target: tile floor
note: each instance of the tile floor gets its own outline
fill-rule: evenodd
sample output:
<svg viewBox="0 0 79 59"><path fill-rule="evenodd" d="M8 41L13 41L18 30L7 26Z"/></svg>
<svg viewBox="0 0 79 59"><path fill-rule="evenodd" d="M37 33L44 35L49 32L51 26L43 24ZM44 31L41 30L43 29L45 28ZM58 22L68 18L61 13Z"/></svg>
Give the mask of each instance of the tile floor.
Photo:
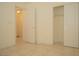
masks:
<svg viewBox="0 0 79 59"><path fill-rule="evenodd" d="M79 56L79 49L78 48L64 47L63 46L63 45L56 44L54 45L44 45L38 44L38 45L30 43L24 42L26 41L21 40L21 38L18 38L16 41L16 46L14 46L4 49L0 50L0 56Z"/></svg>

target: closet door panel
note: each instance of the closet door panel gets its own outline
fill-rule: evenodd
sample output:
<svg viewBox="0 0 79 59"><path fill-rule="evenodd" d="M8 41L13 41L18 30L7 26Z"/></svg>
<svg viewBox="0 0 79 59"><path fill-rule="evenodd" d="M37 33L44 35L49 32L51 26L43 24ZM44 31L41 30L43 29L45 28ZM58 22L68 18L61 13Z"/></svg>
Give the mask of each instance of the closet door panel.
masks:
<svg viewBox="0 0 79 59"><path fill-rule="evenodd" d="M67 46L74 47L78 47L78 29L77 31L78 27L78 22L77 24L78 20L78 16L77 12L78 12L77 8L78 4L74 3L75 4L72 3L70 4L64 5L64 45Z"/></svg>
<svg viewBox="0 0 79 59"><path fill-rule="evenodd" d="M15 19L16 21L15 17L16 13L15 15L15 8L13 4L11 3L0 3L0 49L1 49L5 48L10 47L16 44L16 34L15 27L16 29L15 25L16 27L15 22L16 22Z"/></svg>

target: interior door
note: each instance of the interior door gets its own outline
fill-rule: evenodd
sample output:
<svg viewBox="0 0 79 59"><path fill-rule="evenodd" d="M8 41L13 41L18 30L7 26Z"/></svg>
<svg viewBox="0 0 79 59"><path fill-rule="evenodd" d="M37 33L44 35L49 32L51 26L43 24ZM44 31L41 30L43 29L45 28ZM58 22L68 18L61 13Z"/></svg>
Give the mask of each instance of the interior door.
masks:
<svg viewBox="0 0 79 59"><path fill-rule="evenodd" d="M35 8L26 8L24 12L24 16L23 29L23 40L27 41L25 42L35 43Z"/></svg>
<svg viewBox="0 0 79 59"><path fill-rule="evenodd" d="M15 18L15 8L13 4L9 3L0 3L0 49L9 47L15 45L16 36L15 33L16 35L15 26L15 21L16 23Z"/></svg>

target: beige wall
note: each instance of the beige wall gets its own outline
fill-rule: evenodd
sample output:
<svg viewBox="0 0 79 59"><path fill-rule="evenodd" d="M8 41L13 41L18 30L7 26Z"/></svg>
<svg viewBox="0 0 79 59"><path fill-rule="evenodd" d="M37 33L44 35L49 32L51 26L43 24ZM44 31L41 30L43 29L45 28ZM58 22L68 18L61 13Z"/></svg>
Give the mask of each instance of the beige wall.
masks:
<svg viewBox="0 0 79 59"><path fill-rule="evenodd" d="M15 18L15 8L13 4L11 3L2 3L1 1L0 6L0 49L9 47L15 45L16 34L15 36L16 33L15 28L15 21L16 23Z"/></svg>
<svg viewBox="0 0 79 59"><path fill-rule="evenodd" d="M54 23L53 21L54 25L54 42L57 43L64 43L64 7L62 6L58 6L60 7L55 7L54 10Z"/></svg>
<svg viewBox="0 0 79 59"><path fill-rule="evenodd" d="M53 39L54 41L53 37L54 33L53 35L53 18L54 20L53 16L55 16L53 14L54 10L53 12L53 7L60 6L67 4L68 3L30 3L26 5L26 11L25 16L26 14L25 18L23 32L24 30L23 34L24 32L24 39L25 41L34 43L36 40L38 44L39 43L42 44L40 43L49 44L53 44ZM35 22L36 19L36 25L35 25L34 21ZM36 38L35 36L36 34Z"/></svg>
<svg viewBox="0 0 79 59"><path fill-rule="evenodd" d="M49 7L45 8L46 7L42 8L37 8L36 11L36 29L37 43L40 44L53 44L53 38L52 40L53 35L52 30L53 30L52 27L53 29L52 20L53 22L51 13L52 12L52 8L47 8Z"/></svg>
<svg viewBox="0 0 79 59"><path fill-rule="evenodd" d="M53 28L52 22L53 22L52 18L53 14L51 13L53 13L53 9L50 7L51 5L47 3L31 3L27 5L26 8L26 14L27 16L25 17L25 21L24 25L25 23L24 27L23 32L24 30L23 34L24 32L24 39L25 41L34 43L35 41L39 44L53 44L53 30L52 32ZM35 23L34 22L36 22L36 26Z"/></svg>
<svg viewBox="0 0 79 59"><path fill-rule="evenodd" d="M53 32L53 20L54 20L53 16L54 16L53 13L54 11L53 11L53 7L56 7L56 6L62 6L62 5L65 5L66 6L67 4L70 4L71 5L71 3L30 3L28 5L26 5L26 10L27 10L26 15L29 15L25 17L25 19L26 21L25 22L26 24L25 25L26 28L24 28L24 32L23 33L24 33L24 40L28 41L29 42L29 41L34 43L35 42L35 38L37 39L36 41L38 41L38 43L51 44L47 42L52 42L53 43L53 40L55 40L53 39L53 35L55 35L53 34L54 32ZM70 11L65 9L65 14L64 15L67 16L67 17L64 18L66 20L64 22L65 24L64 24L64 42L66 43L64 44L66 46L68 45L68 46L72 46L72 45L74 46L75 45L76 46L76 44L78 44L78 42L77 43L74 42L77 41L77 39L78 37L77 37L77 33L78 31L75 31L75 30L77 30L77 28L76 29L75 28L73 29L73 26L75 26L75 24L74 23L71 25L66 23L70 23L74 21L71 20L72 18L74 19L73 17L74 15L71 15L71 14L69 15L69 14L66 14L67 12L66 11L68 11L68 13L73 12L71 11L69 12ZM37 37L35 37L35 34L34 34L35 28L34 27L36 27L37 32L36 33L37 34ZM65 28L68 26L70 28L69 31L65 31ZM38 20L36 21L37 22L37 25L35 26L35 25L33 21L35 21L35 18ZM30 19L29 23L26 22ZM71 9L70 10L72 10L73 7L72 8L70 7ZM76 38L74 41L73 38ZM71 17L68 19L69 16ZM76 23L76 26L77 26L77 23ZM72 31L72 28L74 31ZM27 32L30 34L27 34ZM75 37L73 35L76 35ZM73 5L74 3L72 3ZM28 12L28 10L30 11ZM30 23L31 25L29 25ZM76 33L74 34L74 32ZM51 9L52 9L52 12ZM33 34L34 34L34 37ZM35 16L35 15L37 15ZM28 19L27 18L28 17ZM30 29L30 28L32 28ZM50 28L48 29L48 28ZM42 33L42 32L44 32ZM70 41L69 40L70 39ZM66 44L68 44L66 45ZM66 7L65 7L66 8ZM29 10L30 9L30 10ZM50 12L49 12L50 11ZM77 11L76 11L77 12ZM27 14L28 13L28 14ZM70 16L71 15L71 16ZM75 21L75 20L74 20ZM68 22L67 22L68 21ZM28 25L27 25L28 24ZM73 26L72 26L73 25ZM33 27L34 26L34 27ZM36 27L37 26L37 27ZM33 28L32 27L33 27ZM29 29L28 28L29 28ZM28 29L28 30L27 29ZM71 30L70 29L71 29ZM27 30L27 31L26 31ZM50 30L50 31L49 30ZM68 40L68 41L67 41ZM69 43L68 43L69 42Z"/></svg>

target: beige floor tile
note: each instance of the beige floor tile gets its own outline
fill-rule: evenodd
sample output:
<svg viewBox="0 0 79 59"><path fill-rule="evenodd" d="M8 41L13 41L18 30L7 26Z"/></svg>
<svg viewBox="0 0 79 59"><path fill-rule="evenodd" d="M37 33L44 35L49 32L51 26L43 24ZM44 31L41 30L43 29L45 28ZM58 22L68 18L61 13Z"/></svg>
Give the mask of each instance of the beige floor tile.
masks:
<svg viewBox="0 0 79 59"><path fill-rule="evenodd" d="M78 48L64 47L64 46L60 44L50 45L45 45L37 44L37 45L30 43L28 43L22 40L22 38L17 38L16 42L16 46L11 47L1 50L0 51L0 55L3 56L79 56L79 49Z"/></svg>

